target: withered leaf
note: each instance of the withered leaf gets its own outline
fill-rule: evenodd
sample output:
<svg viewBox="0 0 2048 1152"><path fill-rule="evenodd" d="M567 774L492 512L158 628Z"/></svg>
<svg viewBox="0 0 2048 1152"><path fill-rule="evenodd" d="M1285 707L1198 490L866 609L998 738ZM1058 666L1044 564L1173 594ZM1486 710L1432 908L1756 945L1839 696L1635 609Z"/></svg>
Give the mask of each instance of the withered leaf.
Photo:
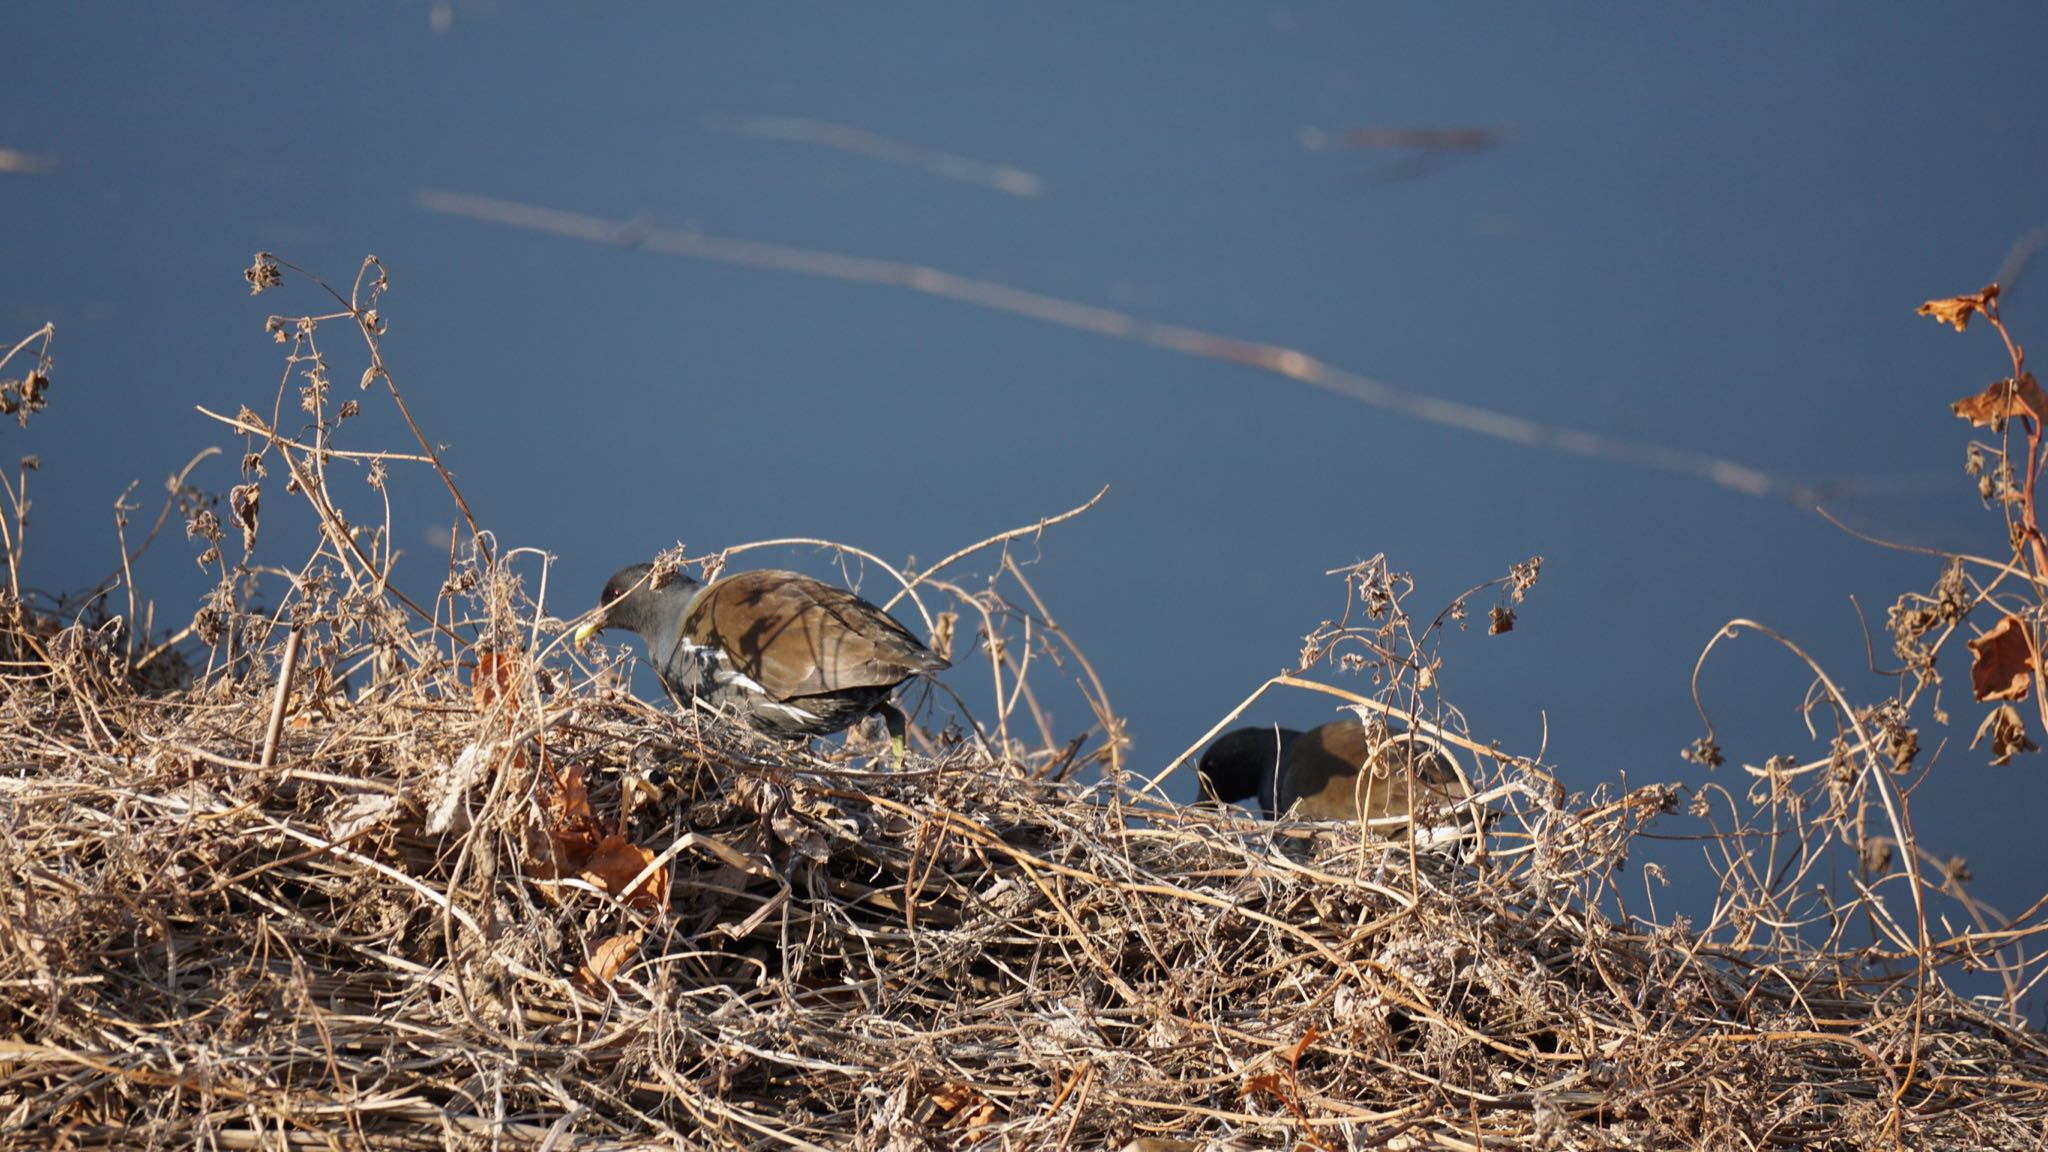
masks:
<svg viewBox="0 0 2048 1152"><path fill-rule="evenodd" d="M348 841L371 828L388 822L400 807L400 798L390 795L373 794L359 796L329 817L327 835L334 842Z"/></svg>
<svg viewBox="0 0 2048 1152"><path fill-rule="evenodd" d="M954 1082L947 1082L932 1090L929 1095L930 1100L940 1111L948 1113L956 1112L978 1098L980 1094L970 1086Z"/></svg>
<svg viewBox="0 0 2048 1152"><path fill-rule="evenodd" d="M252 551L257 536L260 504L260 485L253 482L232 487L229 494L229 503L233 516L241 529L245 554Z"/></svg>
<svg viewBox="0 0 2048 1152"><path fill-rule="evenodd" d="M2006 701L2026 699L2031 686L2034 659L2027 626L2017 616L2007 615L1988 632L1969 641L1968 645L1973 654L1971 673L1973 693L1978 701Z"/></svg>
<svg viewBox="0 0 2048 1152"><path fill-rule="evenodd" d="M421 800L427 812L426 829L430 834L438 835L454 827L463 807L462 803L469 789L487 776L499 749L497 744L473 744L464 748L452 764L443 761L436 764L421 787Z"/></svg>
<svg viewBox="0 0 2048 1152"><path fill-rule="evenodd" d="M951 1129L963 1129L972 1135L998 1118L997 1107L983 1095L970 1086L954 1082L947 1082L931 1092L928 1098L938 1111L946 1116L942 1126Z"/></svg>
<svg viewBox="0 0 2048 1152"><path fill-rule="evenodd" d="M604 838L580 873L581 878L604 891L617 897L630 906L651 909L666 905L669 893L669 878L667 865L658 867L637 885L633 881L657 859L656 853L633 844L621 835L615 833Z"/></svg>
<svg viewBox="0 0 2048 1152"><path fill-rule="evenodd" d="M831 853L827 838L812 825L783 808L770 813L768 823L775 837L800 855L820 863L830 861Z"/></svg>
<svg viewBox="0 0 2048 1152"><path fill-rule="evenodd" d="M480 710L486 709L499 698L516 696L511 685L519 669L519 653L502 651L487 651L479 653L472 681L472 695L475 706Z"/></svg>
<svg viewBox="0 0 2048 1152"><path fill-rule="evenodd" d="M1975 749L1989 733L1991 738L1992 766L2003 766L2010 763L2012 756L2020 752L2038 750L2038 746L2027 736L2023 722L2017 710L2009 704L2002 704L1988 715L1973 737L1971 748Z"/></svg>
<svg viewBox="0 0 2048 1152"><path fill-rule="evenodd" d="M1277 1073L1266 1073L1253 1076L1247 1079L1241 1091L1242 1098L1252 1099L1262 1094L1270 1095L1279 1099L1291 1108L1295 1106L1293 1098L1289 1091L1286 1079Z"/></svg>
<svg viewBox="0 0 2048 1152"><path fill-rule="evenodd" d="M2048 399L2031 373L2022 372L2018 378L2002 379L1993 383L1980 393L1954 402L1951 407L1955 415L1970 422L1972 426L1997 429L2008 419L2017 416L2029 417L2039 423L2048 421Z"/></svg>
<svg viewBox="0 0 2048 1152"><path fill-rule="evenodd" d="M555 874L564 874L576 870L597 851L601 839L595 815L591 807L583 780L583 767L578 763L559 776L557 791L552 805L550 835L558 865ZM543 765L549 767L543 752Z"/></svg>
<svg viewBox="0 0 2048 1152"><path fill-rule="evenodd" d="M644 937L644 929L636 929L608 937L590 951L588 960L579 967L574 979L588 991L595 992L609 985L626 964L637 952Z"/></svg>
<svg viewBox="0 0 2048 1152"><path fill-rule="evenodd" d="M1985 311L1999 294L1999 285L1993 284L1974 294L1926 301L1917 308L1917 314L1934 318L1939 322L1950 324L1959 332L1965 330L1972 315Z"/></svg>
<svg viewBox="0 0 2048 1152"><path fill-rule="evenodd" d="M1290 1069L1298 1068L1301 1057L1321 1034L1316 1028L1310 1027L1304 1034L1299 1041L1288 1049L1287 1056Z"/></svg>
<svg viewBox="0 0 2048 1152"><path fill-rule="evenodd" d="M995 1122L999 1117L996 1104L984 1098L973 1108L963 1112L956 1118L956 1125L965 1130L970 1143L982 1139L981 1131Z"/></svg>

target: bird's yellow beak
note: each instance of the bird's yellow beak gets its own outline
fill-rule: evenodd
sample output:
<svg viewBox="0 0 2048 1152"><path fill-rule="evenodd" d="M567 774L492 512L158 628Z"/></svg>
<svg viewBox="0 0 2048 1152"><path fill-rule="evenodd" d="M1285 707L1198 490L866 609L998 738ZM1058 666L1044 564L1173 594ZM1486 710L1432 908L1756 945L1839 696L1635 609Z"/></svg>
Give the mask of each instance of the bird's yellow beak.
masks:
<svg viewBox="0 0 2048 1152"><path fill-rule="evenodd" d="M599 612L575 630L572 638L573 646L579 650L583 649L590 641L594 637L606 628L606 621L603 613Z"/></svg>

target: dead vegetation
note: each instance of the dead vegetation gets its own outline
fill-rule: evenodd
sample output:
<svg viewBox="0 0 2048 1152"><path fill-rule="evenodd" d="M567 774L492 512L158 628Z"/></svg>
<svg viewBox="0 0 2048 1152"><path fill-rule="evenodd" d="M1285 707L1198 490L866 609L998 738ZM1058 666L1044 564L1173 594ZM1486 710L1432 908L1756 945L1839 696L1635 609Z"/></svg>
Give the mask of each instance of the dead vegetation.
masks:
<svg viewBox="0 0 2048 1152"><path fill-rule="evenodd" d="M1465 600L1419 629L1403 608L1406 580L1379 562L1346 571L1347 612L1312 635L1302 663L1371 679L1359 706L1429 728L1464 754L1483 800L1503 814L1473 862L1361 842L1356 832L1172 805L1128 763L1106 694L1013 558L1045 525L1005 532L916 573L846 550L959 665L949 678L992 677L994 715L923 700L927 732L900 773L851 744L797 748L631 696L613 665L572 658L541 554L505 549L473 526L432 600L409 599L394 578L384 468L442 468L426 438L407 454L342 448L357 397L336 403L319 336L344 327L364 336L362 388L404 402L377 349L382 271L372 262L332 313L273 322L291 362L273 411L222 418L247 444L239 493L179 505L219 585L182 638L68 619L11 588L0 693L0 1142L12 1147L473 1148L1183 1148L2037 1148L2048 1125L2048 1044L2025 1024L2023 1002L2043 970L2037 911L2008 920L1984 908L1912 838L1904 773L1929 773L1914 736L1951 637L1998 592L1963 572L1896 610L1900 695L1859 707L1815 668L1822 753L1709 776L1691 803L1722 829L1722 895L1706 921L1625 914L1615 893L1639 829L1687 801L1673 784L1569 796L1538 763L1476 740L1438 698L1437 635L1465 624ZM253 562L262 519L289 511L320 526L318 550L289 570ZM1491 626L1503 630L1538 573L1532 562L1492 585ZM2007 991L1989 1002L1958 997L1946 975L1964 965L1996 968ZM140 685L134 665L189 652L183 686ZM2039 672L2035 644L1991 683L2011 709L2016 676ZM2041 573L2016 557L1996 577L2037 600ZM2038 612L2006 604L2022 638L2039 636ZM971 556L993 575L970 587L949 574ZM1853 881L1816 887L1842 852ZM1295 676L1267 686L1350 694ZM269 288L284 270L264 259L250 281Z"/></svg>

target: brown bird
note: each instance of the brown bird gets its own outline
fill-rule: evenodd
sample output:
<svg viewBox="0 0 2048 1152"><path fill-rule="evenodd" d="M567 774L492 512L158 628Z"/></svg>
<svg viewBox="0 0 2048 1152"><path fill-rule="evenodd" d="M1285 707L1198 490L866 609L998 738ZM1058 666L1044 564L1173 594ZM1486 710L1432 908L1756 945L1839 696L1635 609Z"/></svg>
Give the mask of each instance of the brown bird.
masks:
<svg viewBox="0 0 2048 1152"><path fill-rule="evenodd" d="M679 699L701 699L729 709L766 731L785 736L823 735L844 729L873 712L884 716L897 760L902 756L906 719L888 698L895 687L912 676L940 671L950 666L887 613L852 592L794 572L771 570L744 571L706 584L676 573L654 588L651 563L622 568L607 581L598 612L575 632L578 647L607 627L637 632L648 646L653 667L662 684Z"/></svg>
<svg viewBox="0 0 2048 1152"><path fill-rule="evenodd" d="M1228 803L1256 797L1266 818L1291 813L1306 820L1365 819L1376 836L1393 839L1406 837L1409 818L1419 815L1432 827L1458 823L1451 809L1470 794L1446 754L1432 742L1401 733L1377 742L1361 720L1350 717L1303 732L1265 727L1236 729L1218 738L1204 753L1197 766L1204 798Z"/></svg>

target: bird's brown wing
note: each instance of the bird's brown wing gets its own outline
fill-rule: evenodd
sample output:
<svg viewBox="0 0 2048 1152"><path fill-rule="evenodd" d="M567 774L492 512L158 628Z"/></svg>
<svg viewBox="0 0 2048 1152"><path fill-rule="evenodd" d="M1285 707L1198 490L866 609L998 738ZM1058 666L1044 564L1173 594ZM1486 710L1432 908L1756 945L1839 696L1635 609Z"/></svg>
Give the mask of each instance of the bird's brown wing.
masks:
<svg viewBox="0 0 2048 1152"><path fill-rule="evenodd" d="M1428 828L1468 796L1465 784L1447 759L1428 742L1399 737L1382 744L1375 752L1370 769L1372 792L1387 796L1381 812L1367 812L1368 818L1414 815ZM1385 834L1399 835L1397 830ZM1411 757L1413 786L1411 790Z"/></svg>
<svg viewBox="0 0 2048 1152"><path fill-rule="evenodd" d="M1282 765L1283 779L1279 807L1283 812L1298 799L1300 815L1310 819L1379 819L1409 815L1413 807L1406 760L1411 746L1406 738L1391 739L1374 748L1363 725L1339 721L1311 730L1289 744ZM1442 809L1463 798L1464 788L1454 769L1425 745L1415 747L1414 782L1425 798L1424 808ZM1380 828L1381 835L1396 834L1396 828ZM1370 761L1372 766L1361 778L1361 766Z"/></svg>
<svg viewBox="0 0 2048 1152"><path fill-rule="evenodd" d="M732 667L759 683L771 697L780 700L857 688L891 686L919 672L936 671L949 666L888 614L847 590L796 573L754 569L709 584L683 622L684 637L692 643L722 648Z"/></svg>
<svg viewBox="0 0 2048 1152"><path fill-rule="evenodd" d="M1293 807L1301 817L1309 819L1356 819L1363 799L1366 810L1385 806L1384 786L1379 789L1380 796L1358 796L1359 772L1370 751L1366 734L1361 724L1338 722L1312 728L1288 744L1282 758L1280 786L1276 806L1281 814Z"/></svg>

